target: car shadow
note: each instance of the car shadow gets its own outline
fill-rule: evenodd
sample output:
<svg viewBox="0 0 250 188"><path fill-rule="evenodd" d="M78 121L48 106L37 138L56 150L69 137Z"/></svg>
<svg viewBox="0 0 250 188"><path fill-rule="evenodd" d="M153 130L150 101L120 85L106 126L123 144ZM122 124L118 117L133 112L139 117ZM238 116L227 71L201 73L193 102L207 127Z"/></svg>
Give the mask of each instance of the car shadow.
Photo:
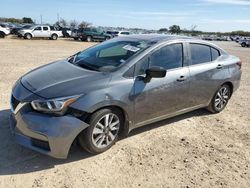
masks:
<svg viewBox="0 0 250 188"><path fill-rule="evenodd" d="M0 113L0 144L1 142L0 149L0 175L26 174L27 173L45 170L46 169L51 169L58 165L63 164L69 163L85 159L95 156L84 151L79 147L75 144L72 146L67 159L57 159L44 155L40 154L36 152L16 144L11 133L9 126L9 120L10 110L2 110ZM194 116L199 116L208 115L208 112L205 110L197 110L192 112L172 118L162 121L144 126L136 129L131 132L128 137L131 137L141 133L147 131L166 125Z"/></svg>

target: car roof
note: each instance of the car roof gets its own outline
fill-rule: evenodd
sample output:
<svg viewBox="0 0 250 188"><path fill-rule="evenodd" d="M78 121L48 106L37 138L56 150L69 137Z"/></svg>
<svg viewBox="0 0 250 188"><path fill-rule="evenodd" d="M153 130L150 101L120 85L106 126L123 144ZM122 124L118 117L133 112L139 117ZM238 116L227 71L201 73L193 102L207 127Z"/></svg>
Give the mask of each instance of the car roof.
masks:
<svg viewBox="0 0 250 188"><path fill-rule="evenodd" d="M214 44L207 41L202 40L192 37L183 36L175 35L157 34L133 34L131 35L130 35L119 37L121 39L138 40L142 40L158 44L170 41L183 41L196 43L210 46L215 48L218 50L220 50L220 52L226 54L227 52L218 46Z"/></svg>
<svg viewBox="0 0 250 188"><path fill-rule="evenodd" d="M157 34L132 34L134 35L124 36L124 38L128 38L138 40L144 40L152 42L158 42L172 40L179 40L188 39L188 40L192 39L197 40L197 39L191 37L183 36L173 35Z"/></svg>

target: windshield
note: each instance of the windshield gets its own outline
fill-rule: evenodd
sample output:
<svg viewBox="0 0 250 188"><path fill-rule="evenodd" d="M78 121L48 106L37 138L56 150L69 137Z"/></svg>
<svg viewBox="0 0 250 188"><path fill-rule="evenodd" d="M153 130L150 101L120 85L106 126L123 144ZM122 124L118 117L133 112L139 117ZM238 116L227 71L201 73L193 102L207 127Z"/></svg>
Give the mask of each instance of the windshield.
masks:
<svg viewBox="0 0 250 188"><path fill-rule="evenodd" d="M140 53L152 45L152 43L147 43L146 41L126 40L111 40L106 42L105 42L90 48L82 52L80 52L73 57L73 61L71 57L68 62L70 62L83 68L84 68L96 71L105 72L111 72L115 70L122 65L129 61L131 58Z"/></svg>
<svg viewBox="0 0 250 188"><path fill-rule="evenodd" d="M32 29L36 26L32 25L26 25L21 28L23 29Z"/></svg>

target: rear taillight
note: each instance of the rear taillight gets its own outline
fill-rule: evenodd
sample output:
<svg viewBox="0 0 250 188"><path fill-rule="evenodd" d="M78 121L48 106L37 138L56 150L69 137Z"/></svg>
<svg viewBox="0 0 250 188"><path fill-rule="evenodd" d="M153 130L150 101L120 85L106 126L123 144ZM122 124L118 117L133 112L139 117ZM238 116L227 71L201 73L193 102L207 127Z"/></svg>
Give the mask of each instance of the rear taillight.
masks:
<svg viewBox="0 0 250 188"><path fill-rule="evenodd" d="M242 62L240 61L236 63L239 67L240 70L242 66Z"/></svg>

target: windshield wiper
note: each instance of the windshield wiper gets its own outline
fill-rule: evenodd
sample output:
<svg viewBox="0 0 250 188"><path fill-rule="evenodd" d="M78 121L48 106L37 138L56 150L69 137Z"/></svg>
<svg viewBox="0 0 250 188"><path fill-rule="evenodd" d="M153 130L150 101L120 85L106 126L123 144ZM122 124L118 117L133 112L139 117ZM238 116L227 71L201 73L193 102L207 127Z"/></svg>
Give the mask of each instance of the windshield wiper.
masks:
<svg viewBox="0 0 250 188"><path fill-rule="evenodd" d="M79 63L75 64L81 67L86 69L95 71L100 72L97 68L92 66L88 64L77 64Z"/></svg>

